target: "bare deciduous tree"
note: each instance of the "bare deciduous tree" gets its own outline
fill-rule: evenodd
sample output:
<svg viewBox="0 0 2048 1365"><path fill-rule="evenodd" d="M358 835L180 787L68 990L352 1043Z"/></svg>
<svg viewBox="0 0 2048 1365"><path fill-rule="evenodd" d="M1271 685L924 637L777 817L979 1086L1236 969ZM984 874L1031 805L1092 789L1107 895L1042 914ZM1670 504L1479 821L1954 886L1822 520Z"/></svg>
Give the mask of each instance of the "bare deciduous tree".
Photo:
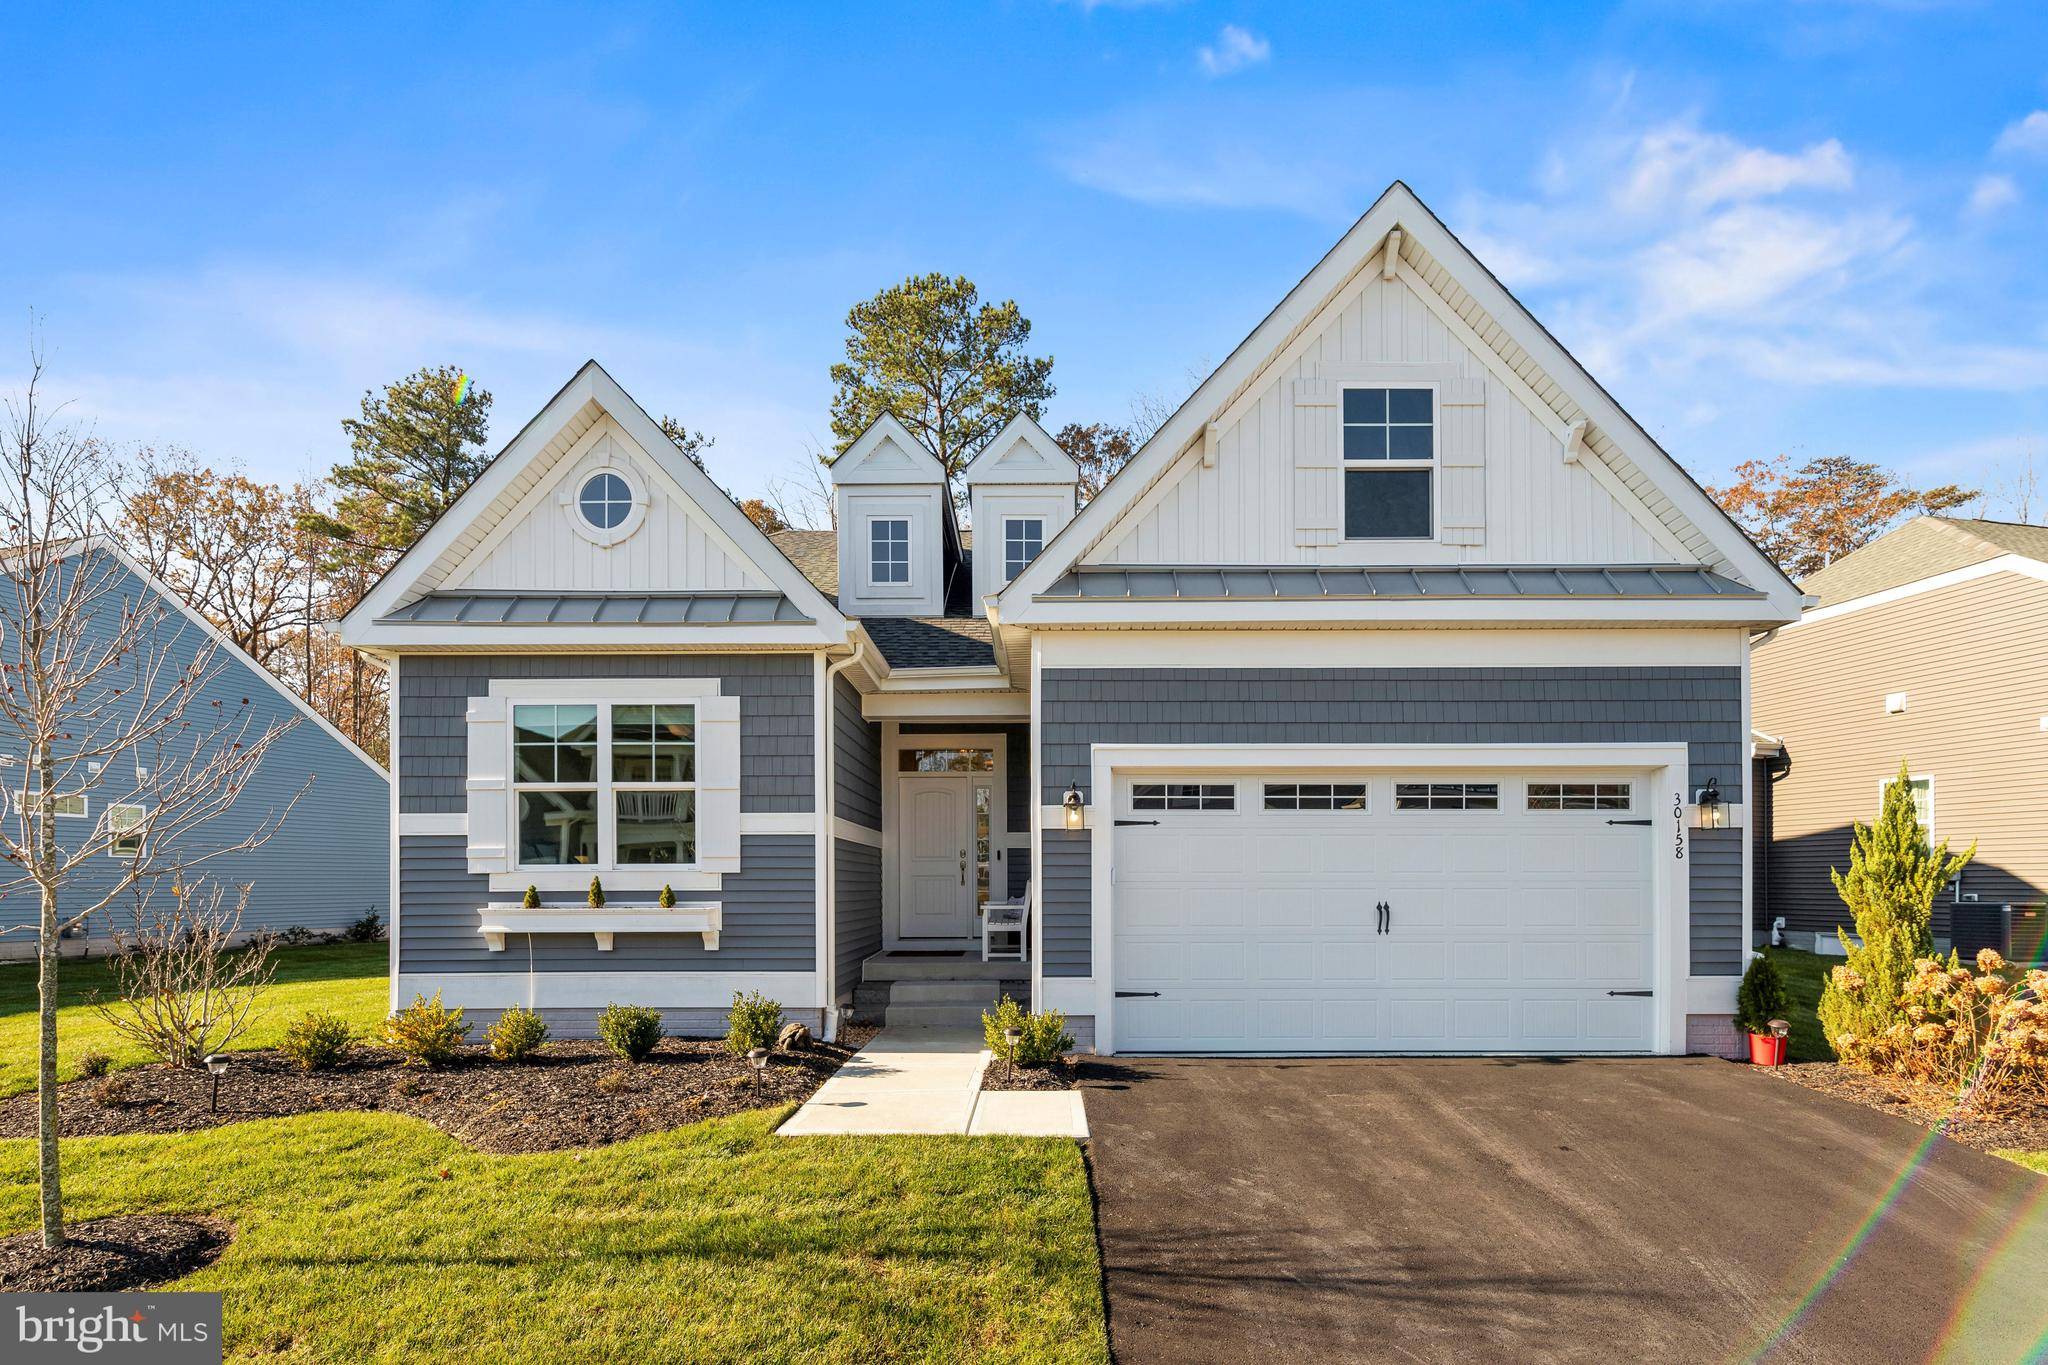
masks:
<svg viewBox="0 0 2048 1365"><path fill-rule="evenodd" d="M107 515L122 504L120 471L96 440L74 426L54 425L43 401L44 361L33 343L26 390L8 400L0 444L0 799L13 808L0 823L0 891L36 899L39 970L38 1129L43 1243L64 1246L57 1115L57 1022L60 940L96 913L150 879L255 846L273 834L292 803L242 824L239 833L209 826L235 804L271 747L297 720L261 725L247 698L232 689L215 638L156 596L135 591L135 578L107 531Z"/></svg>
<svg viewBox="0 0 2048 1365"><path fill-rule="evenodd" d="M136 934L116 936L120 951L111 961L118 999L97 1004L98 1012L115 1031L172 1066L197 1067L209 1053L227 1050L251 1024L257 995L274 975L269 934L256 935L238 948L237 941L252 886L242 885L232 909L223 911L224 890L182 880L172 887L170 910L152 915L138 909Z"/></svg>

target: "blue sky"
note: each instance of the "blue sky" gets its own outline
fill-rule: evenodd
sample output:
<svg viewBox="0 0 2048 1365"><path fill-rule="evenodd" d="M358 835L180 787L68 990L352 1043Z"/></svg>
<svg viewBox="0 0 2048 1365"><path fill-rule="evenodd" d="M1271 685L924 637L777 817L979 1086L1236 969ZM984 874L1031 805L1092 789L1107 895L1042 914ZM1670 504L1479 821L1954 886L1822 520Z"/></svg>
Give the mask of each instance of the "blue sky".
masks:
<svg viewBox="0 0 2048 1365"><path fill-rule="evenodd" d="M1137 393L1175 398L1232 347L1392 178L1405 178L1675 455L1708 481L1748 455L1848 453L1897 466L1916 479L1999 483L2028 450L2048 445L2048 6L1915 0L1482 5L1009 3L986 6L631 6L560 13L508 4L439 8L17 7L0 25L11 77L0 95L15 156L0 210L0 303L18 338L0 347L0 381L17 388L31 309L42 316L55 391L113 441L173 443L277 479L326 468L346 451L338 423L365 390L425 363L460 363L496 395L495 438L507 439L586 356L595 356L648 407L713 433L712 472L745 495L829 440L826 410L848 305L913 271L957 271L1022 305L1056 364L1050 422L1126 419Z"/></svg>

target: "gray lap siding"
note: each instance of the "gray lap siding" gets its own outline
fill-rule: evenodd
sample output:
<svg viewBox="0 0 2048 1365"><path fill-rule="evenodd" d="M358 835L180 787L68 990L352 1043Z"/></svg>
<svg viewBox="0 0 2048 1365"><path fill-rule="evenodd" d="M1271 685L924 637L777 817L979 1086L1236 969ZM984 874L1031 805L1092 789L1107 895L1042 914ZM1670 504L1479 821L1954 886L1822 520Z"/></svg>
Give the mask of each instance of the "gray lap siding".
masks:
<svg viewBox="0 0 2048 1365"><path fill-rule="evenodd" d="M607 680L661 677L719 679L724 693L741 698L741 808L743 813L809 813L815 810L814 656L793 653L754 655L410 655L400 660L397 752L401 815L464 813L468 699L487 693L494 678L590 679L596 693ZM613 951L599 952L590 934L532 935L531 964L536 971L762 972L815 970L818 899L816 840L812 834L748 835L741 840L741 871L725 875L717 891L678 890L679 900L720 902L724 918L718 951L706 950L699 935L620 935ZM528 939L515 935L501 954L488 951L479 932L479 909L495 898L484 875L468 873L462 835L407 835L400 840L399 971L410 974L524 972L530 963ZM614 906L653 902L653 893L613 892ZM581 904L580 895L549 895L545 904Z"/></svg>
<svg viewBox="0 0 2048 1365"><path fill-rule="evenodd" d="M1741 802L1747 773L1747 737L1742 714L1740 669L1733 667L1649 666L1584 668L1296 669L1049 669L1040 674L1041 802L1056 805L1069 784L1089 789L1091 748L1094 744L1367 744L1686 743L1694 788L1714 777L1727 800ZM1704 975L1739 975L1747 947L1742 919L1741 830L1694 832L1690 871L1692 972ZM1043 957L1047 976L1087 976L1090 971L1089 837L1048 829L1044 835ZM1111 793L1091 796L1103 808Z"/></svg>

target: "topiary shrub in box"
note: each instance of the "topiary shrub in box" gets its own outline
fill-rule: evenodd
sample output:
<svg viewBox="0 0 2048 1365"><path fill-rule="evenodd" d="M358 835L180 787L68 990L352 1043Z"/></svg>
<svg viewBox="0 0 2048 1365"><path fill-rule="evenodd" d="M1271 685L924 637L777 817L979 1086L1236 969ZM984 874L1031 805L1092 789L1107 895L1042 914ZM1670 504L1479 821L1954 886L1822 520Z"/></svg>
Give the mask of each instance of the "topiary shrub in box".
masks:
<svg viewBox="0 0 2048 1365"><path fill-rule="evenodd" d="M549 1032L546 1023L536 1011L515 1006L502 1012L496 1022L487 1028L486 1037L491 1055L500 1061L518 1061L530 1055L546 1041Z"/></svg>
<svg viewBox="0 0 2048 1365"><path fill-rule="evenodd" d="M736 993L730 1010L725 1044L730 1053L743 1054L755 1048L772 1048L782 1025L782 1006L757 992L747 996Z"/></svg>
<svg viewBox="0 0 2048 1365"><path fill-rule="evenodd" d="M466 1041L470 1026L463 1020L463 1008L446 1009L438 990L431 999L417 995L413 1004L389 1017L384 1024L384 1041L409 1065L431 1067L452 1060Z"/></svg>
<svg viewBox="0 0 2048 1365"><path fill-rule="evenodd" d="M600 1014L597 1024L599 1037L612 1052L631 1062L642 1062L653 1052L663 1036L662 1020L659 1011L649 1007L612 1004Z"/></svg>
<svg viewBox="0 0 2048 1365"><path fill-rule="evenodd" d="M1790 1008L1790 999L1777 968L1768 957L1759 955L1752 958L1741 981L1738 991L1735 1021L1737 1028L1752 1034L1768 1034L1771 1020L1785 1018Z"/></svg>

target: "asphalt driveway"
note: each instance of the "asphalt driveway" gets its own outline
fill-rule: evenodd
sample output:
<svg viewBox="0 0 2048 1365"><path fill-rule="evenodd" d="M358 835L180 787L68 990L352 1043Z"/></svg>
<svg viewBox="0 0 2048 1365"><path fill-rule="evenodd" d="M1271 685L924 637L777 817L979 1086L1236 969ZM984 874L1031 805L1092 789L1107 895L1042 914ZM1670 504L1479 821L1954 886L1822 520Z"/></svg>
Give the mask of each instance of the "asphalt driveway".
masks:
<svg viewBox="0 0 2048 1365"><path fill-rule="evenodd" d="M2010 1361L2048 1346L2048 1178L1926 1133L1908 1122L1711 1059L1526 1060L1522 1059L1118 1060L1096 1070L1087 1095L1113 1348L1119 1361L1259 1360Z"/></svg>

